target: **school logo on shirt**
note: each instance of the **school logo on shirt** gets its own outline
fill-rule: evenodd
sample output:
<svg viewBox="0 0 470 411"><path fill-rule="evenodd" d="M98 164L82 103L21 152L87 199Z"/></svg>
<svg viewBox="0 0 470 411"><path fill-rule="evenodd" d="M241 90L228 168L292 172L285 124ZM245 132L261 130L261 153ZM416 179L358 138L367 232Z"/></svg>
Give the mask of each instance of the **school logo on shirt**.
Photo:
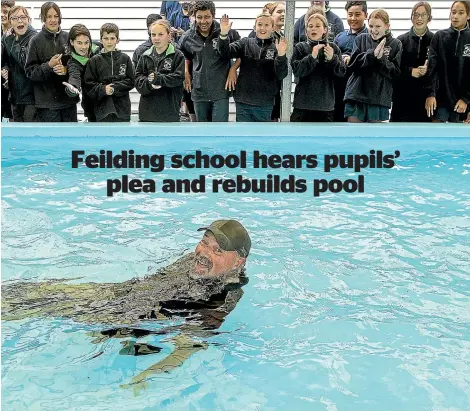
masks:
<svg viewBox="0 0 470 411"><path fill-rule="evenodd" d="M218 39L216 38L212 40L213 48L216 49L217 49L218 43Z"/></svg>
<svg viewBox="0 0 470 411"><path fill-rule="evenodd" d="M119 74L120 76L124 76L126 74L126 70L127 66L126 64L121 64L119 68Z"/></svg>
<svg viewBox="0 0 470 411"><path fill-rule="evenodd" d="M268 60L273 60L274 58L274 50L270 49L268 49L266 53L266 57L264 57Z"/></svg>
<svg viewBox="0 0 470 411"><path fill-rule="evenodd" d="M466 57L470 57L470 44L466 44L465 46L464 44L463 56Z"/></svg>
<svg viewBox="0 0 470 411"><path fill-rule="evenodd" d="M165 59L163 62L163 70L167 70L167 71L171 70L172 64L171 59Z"/></svg>
<svg viewBox="0 0 470 411"><path fill-rule="evenodd" d="M383 51L384 56L388 58L389 57L391 52L391 48L390 46L386 46L385 48L384 46L384 53Z"/></svg>

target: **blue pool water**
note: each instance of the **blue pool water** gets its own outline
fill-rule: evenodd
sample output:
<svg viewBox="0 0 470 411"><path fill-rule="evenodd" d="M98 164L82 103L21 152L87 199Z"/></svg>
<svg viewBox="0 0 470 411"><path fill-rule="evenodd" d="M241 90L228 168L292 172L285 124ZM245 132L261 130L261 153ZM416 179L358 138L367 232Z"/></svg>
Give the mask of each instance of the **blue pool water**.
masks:
<svg viewBox="0 0 470 411"><path fill-rule="evenodd" d="M262 125L259 129L196 127L193 134L207 137L185 137L181 128L154 129L146 128L50 128L42 130L5 126L2 139L2 281L68 279L78 282L120 282L150 273L194 249L201 235L195 230L219 218L238 218L249 230L254 244L246 268L250 281L240 302L221 327L222 333L207 340L209 349L198 352L172 373L152 377L140 393L119 387L172 351L173 345L163 337L149 336L139 340L164 348L160 354L143 357L119 356L122 339L93 344L87 332L98 328L57 318L2 322L2 405L5 410L293 410L360 411L469 410L470 399L470 128L448 127L417 128L306 128ZM209 154L229 154L259 150L266 154L315 154L342 153L367 154L369 150L402 151L394 170L365 170L366 192L362 194L325 194L315 199L310 191L304 194L120 194L108 199L105 180L122 176L121 170L70 169L72 149L96 153L102 148L115 151L134 149L136 153L187 154L199 150ZM241 174L249 178L264 178L270 173L312 180L318 178L356 178L358 174L342 169L327 176L320 170L247 170L206 170L207 179L228 178ZM136 169L127 173L138 178L196 178L202 171L166 169L160 175ZM147 137L171 132L179 137ZM163 324L145 324L157 330Z"/></svg>

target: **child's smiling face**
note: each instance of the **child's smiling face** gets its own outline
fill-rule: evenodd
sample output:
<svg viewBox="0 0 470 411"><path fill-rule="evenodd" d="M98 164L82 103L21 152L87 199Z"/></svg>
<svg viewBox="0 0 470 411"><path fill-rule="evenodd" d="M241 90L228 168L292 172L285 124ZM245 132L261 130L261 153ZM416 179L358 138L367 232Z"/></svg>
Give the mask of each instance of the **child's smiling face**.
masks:
<svg viewBox="0 0 470 411"><path fill-rule="evenodd" d="M90 44L90 39L85 35L78 35L72 42L71 40L71 44L75 52L76 53L81 56L85 57L88 55Z"/></svg>
<svg viewBox="0 0 470 411"><path fill-rule="evenodd" d="M255 29L256 35L259 38L264 40L270 38L272 34L274 29L273 20L271 17L259 17L256 21Z"/></svg>
<svg viewBox="0 0 470 411"><path fill-rule="evenodd" d="M390 24L386 24L383 20L376 18L371 18L369 21L369 30L371 37L375 40L377 40L385 36L386 32L390 28Z"/></svg>

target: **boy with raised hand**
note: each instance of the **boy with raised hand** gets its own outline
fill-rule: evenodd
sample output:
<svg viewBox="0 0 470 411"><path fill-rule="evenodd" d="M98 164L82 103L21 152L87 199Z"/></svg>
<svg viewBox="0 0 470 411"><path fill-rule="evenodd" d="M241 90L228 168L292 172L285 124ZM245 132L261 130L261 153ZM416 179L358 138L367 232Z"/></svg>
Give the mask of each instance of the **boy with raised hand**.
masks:
<svg viewBox="0 0 470 411"><path fill-rule="evenodd" d="M148 50L152 47L152 41L150 33L150 27L153 23L162 19L164 18L159 14L151 14L147 16L146 23L149 36L149 38L143 43L137 47L133 54L132 61L135 68L136 68L139 60L143 53Z"/></svg>
<svg viewBox="0 0 470 411"><path fill-rule="evenodd" d="M78 97L69 97L62 83L67 80L68 38L68 33L62 30L60 25L62 18L60 8L53 2L45 2L41 8L41 20L43 24L42 30L31 39L25 65L25 71L28 78L33 82L37 122L77 122L77 109Z"/></svg>
<svg viewBox="0 0 470 411"><path fill-rule="evenodd" d="M368 17L367 1L347 1L345 8L347 15L347 21L350 28L337 35L334 42L340 49L342 54L343 62L348 65L352 54L355 40L361 33L368 33L368 28L366 24L366 21ZM337 77L335 80L335 103L334 122L345 122L344 110L345 110L344 98L346 86L350 73L341 78Z"/></svg>
<svg viewBox="0 0 470 411"><path fill-rule="evenodd" d="M195 104L196 117L198 122L227 122L229 118L229 92L224 88L231 63L230 57L221 55L218 49L220 26L215 20L215 6L213 1L196 1L194 5L195 25L182 36L180 43L180 48L186 59L185 89L192 92L192 99ZM230 43L240 39L240 35L234 30L230 29L227 35ZM193 68L190 72L191 62Z"/></svg>
<svg viewBox="0 0 470 411"><path fill-rule="evenodd" d="M91 58L87 63L84 79L87 89L88 94L94 101L95 116L98 122L129 122L131 115L131 103L129 93L134 87L134 70L130 56L115 48L119 41L119 29L114 23L105 23L100 30L100 35L103 46L101 53Z"/></svg>
<svg viewBox="0 0 470 411"><path fill-rule="evenodd" d="M237 113L236 118L238 122L270 122L276 95L279 90L278 85L288 74L288 60L286 55L287 43L283 37L275 43L272 35L275 29L274 20L270 14L265 13L258 16L255 21L255 38L244 38L229 44L228 34L231 26L228 16L224 15L221 21L218 47L221 54L233 58L241 58L240 72L234 97L236 102Z"/></svg>

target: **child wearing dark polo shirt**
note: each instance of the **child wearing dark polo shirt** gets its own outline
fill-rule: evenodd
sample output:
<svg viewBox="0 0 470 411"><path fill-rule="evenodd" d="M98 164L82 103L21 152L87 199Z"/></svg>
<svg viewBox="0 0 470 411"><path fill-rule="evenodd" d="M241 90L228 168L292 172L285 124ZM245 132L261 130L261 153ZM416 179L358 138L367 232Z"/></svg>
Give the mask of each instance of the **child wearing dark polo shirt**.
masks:
<svg viewBox="0 0 470 411"><path fill-rule="evenodd" d="M425 106L428 117L434 117L434 121L441 122L462 122L470 102L470 30L469 26L470 12L470 1L455 1L450 8L451 28L439 31L434 36L430 44L428 70L428 76L426 89L427 95Z"/></svg>
<svg viewBox="0 0 470 411"><path fill-rule="evenodd" d="M228 33L231 25L227 16L222 19L219 46L220 53L231 58L241 58L240 72L234 96L237 113L237 122L270 122L275 98L278 92L278 82L283 80L288 75L288 60L286 55L287 43L284 38L275 43L272 36L274 29L274 21L270 14L262 14L257 17L255 25L256 38L244 38L229 45Z"/></svg>
<svg viewBox="0 0 470 411"><path fill-rule="evenodd" d="M328 43L328 22L322 14L313 14L307 19L306 26L308 41L297 43L294 48L292 63L293 73L298 79L293 104L294 108L291 118L291 122L332 122L335 104L334 78L344 76L346 69L339 48L333 43Z"/></svg>
<svg viewBox="0 0 470 411"><path fill-rule="evenodd" d="M393 104L391 119L392 122L428 122L431 120L427 116L425 108L426 93L425 87L428 59L429 47L434 34L428 28L428 24L432 18L432 13L431 6L426 2L419 2L413 8L411 15L413 26L409 32L398 37L403 46L403 50L401 64L401 73L394 85Z"/></svg>
<svg viewBox="0 0 470 411"><path fill-rule="evenodd" d="M14 122L30 122L35 121L36 113L33 84L30 79L27 78L24 67L28 48L31 40L37 33L35 29L30 25L31 21L27 9L20 5L11 7L7 17L10 21L12 34L3 36L2 41L2 71L6 69L10 94L12 114ZM8 104L7 99L1 104Z"/></svg>
<svg viewBox="0 0 470 411"><path fill-rule="evenodd" d="M88 122L96 122L96 118L94 112L94 106L93 101L83 89L85 69L89 59L100 51L100 46L92 42L89 30L83 24L78 24L71 27L69 34L70 52L70 58L67 65L68 71L68 81L63 83L66 87L66 92L69 96L74 97L78 96L82 91L82 96L81 105L84 111L84 115L88 120Z"/></svg>
<svg viewBox="0 0 470 411"><path fill-rule="evenodd" d="M227 122L229 117L229 93L225 88L226 80L231 64L230 57L222 56L218 50L218 46L220 31L220 25L214 20L215 14L215 4L211 1L196 1L193 7L195 18L195 25L182 36L180 43L180 48L186 59L185 89L192 92L192 99L195 105L195 110L197 121L202 122L212 121L217 122ZM241 36L234 30L230 30L228 36L231 42L239 40ZM188 70L192 63L192 71Z"/></svg>
<svg viewBox="0 0 470 411"><path fill-rule="evenodd" d="M349 25L349 29L345 30L337 36L334 42L340 49L342 54L343 61L347 67L348 66L353 50L355 40L361 33L368 33L368 29L365 22L366 22L368 16L367 1L348 1L346 4L345 9L347 13L347 21ZM334 122L345 122L344 109L345 109L344 98L347 82L351 73L347 73L343 78L337 77L335 80L335 105Z"/></svg>
<svg viewBox="0 0 470 411"><path fill-rule="evenodd" d="M185 71L185 62L183 54L171 44L171 28L167 21L161 20L151 24L150 30L153 46L143 54L139 61L136 72L136 89L141 95L139 106L139 119L143 122L178 122Z"/></svg>
<svg viewBox="0 0 470 411"><path fill-rule="evenodd" d="M100 30L101 41L103 45L101 52L90 59L87 64L84 79L87 89L88 95L93 99L96 119L99 122L129 122L131 115L131 103L129 93L134 87L134 71L131 59L127 54L116 49L116 46L119 42L119 29L114 23L105 23Z"/></svg>
<svg viewBox="0 0 470 411"><path fill-rule="evenodd" d="M66 67L69 56L68 33L62 30L60 26L62 18L60 8L54 2L45 2L41 8L41 20L44 24L42 30L35 35L30 41L25 66L26 75L33 83L36 111L36 120L40 122L77 122L77 107L78 97L72 97L68 96L62 83L67 80L67 72Z"/></svg>
<svg viewBox="0 0 470 411"><path fill-rule="evenodd" d="M401 42L393 38L390 32L390 22L388 13L380 9L371 13L369 20L369 34L363 33L356 38L353 53L350 60L349 70L353 73L347 83L345 98L345 115L349 122L382 122L389 119L389 111L391 107L393 90L393 83L400 73L400 66L402 50Z"/></svg>

